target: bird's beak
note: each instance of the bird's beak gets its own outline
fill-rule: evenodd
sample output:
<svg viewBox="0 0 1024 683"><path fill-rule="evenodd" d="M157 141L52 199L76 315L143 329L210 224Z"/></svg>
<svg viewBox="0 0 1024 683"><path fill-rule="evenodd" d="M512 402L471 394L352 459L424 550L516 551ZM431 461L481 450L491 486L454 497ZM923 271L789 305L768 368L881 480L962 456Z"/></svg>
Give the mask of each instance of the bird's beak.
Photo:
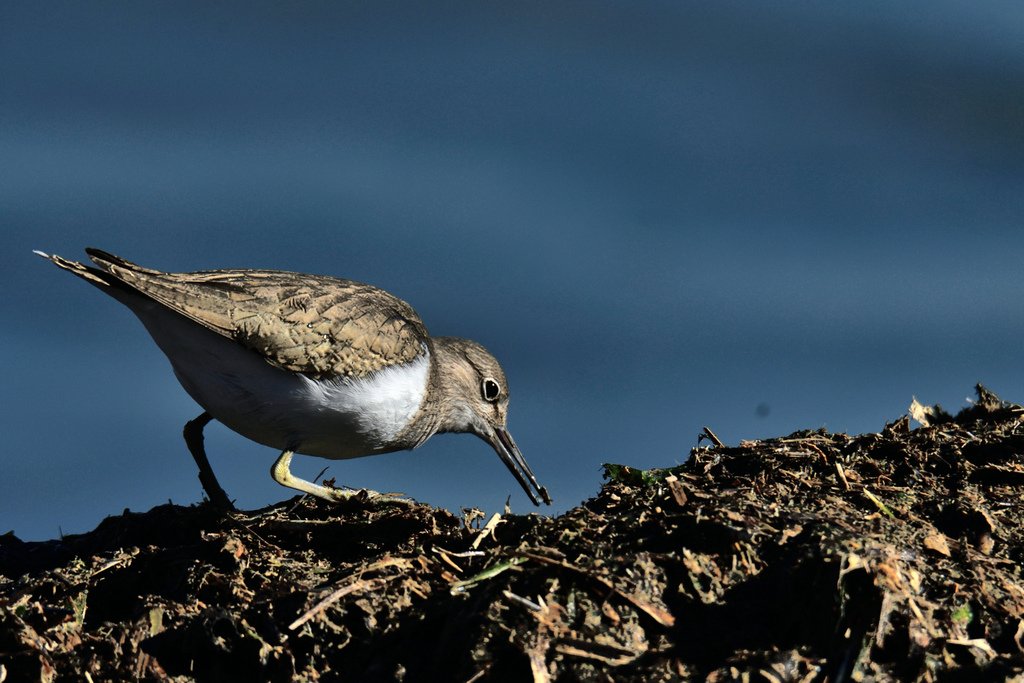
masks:
<svg viewBox="0 0 1024 683"><path fill-rule="evenodd" d="M495 428L492 433L485 437L520 484L534 505L540 505L541 501L550 506L552 501L545 487L539 485L536 478L513 439L510 433L502 428Z"/></svg>

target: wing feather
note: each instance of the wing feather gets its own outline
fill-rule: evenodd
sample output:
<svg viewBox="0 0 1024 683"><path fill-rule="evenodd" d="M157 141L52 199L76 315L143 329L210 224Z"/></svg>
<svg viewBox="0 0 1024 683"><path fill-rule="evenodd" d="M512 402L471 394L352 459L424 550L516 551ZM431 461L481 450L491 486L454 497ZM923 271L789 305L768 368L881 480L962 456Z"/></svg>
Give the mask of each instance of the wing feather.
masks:
<svg viewBox="0 0 1024 683"><path fill-rule="evenodd" d="M169 309L264 356L268 362L283 369L312 376L339 375L359 377L395 364L411 362L425 351L428 333L420 318L409 304L377 287L332 277L266 270L221 270L186 273L168 273L147 269L100 250L88 249L88 255L101 270Z"/></svg>

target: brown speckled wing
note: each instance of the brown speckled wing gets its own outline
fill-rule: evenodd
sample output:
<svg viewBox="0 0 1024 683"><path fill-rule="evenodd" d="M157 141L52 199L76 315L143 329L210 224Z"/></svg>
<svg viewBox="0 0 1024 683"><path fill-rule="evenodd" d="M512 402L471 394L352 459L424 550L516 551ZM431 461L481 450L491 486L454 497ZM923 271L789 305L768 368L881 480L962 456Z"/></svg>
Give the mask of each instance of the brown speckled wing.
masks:
<svg viewBox="0 0 1024 683"><path fill-rule="evenodd" d="M408 362L422 354L428 333L411 305L374 286L336 278L279 271L251 270L222 270L187 273L167 273L146 269L99 250L88 249L89 256L103 270L161 304L211 330L256 351L276 367L313 376L340 375L358 377L392 365Z"/></svg>

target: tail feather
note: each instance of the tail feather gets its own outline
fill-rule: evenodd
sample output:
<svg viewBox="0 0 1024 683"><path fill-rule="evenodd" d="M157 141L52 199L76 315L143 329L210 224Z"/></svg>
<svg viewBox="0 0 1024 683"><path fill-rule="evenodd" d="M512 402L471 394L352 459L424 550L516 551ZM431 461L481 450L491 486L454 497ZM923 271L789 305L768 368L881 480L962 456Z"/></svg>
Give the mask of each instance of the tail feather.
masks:
<svg viewBox="0 0 1024 683"><path fill-rule="evenodd" d="M115 255L97 248L91 247L87 247L85 251L92 261L104 271L111 272L113 268L120 268L126 271L140 273L163 275L162 271L146 268Z"/></svg>
<svg viewBox="0 0 1024 683"><path fill-rule="evenodd" d="M116 277L101 270L93 268L79 262L66 259L60 256L48 254L38 250L34 250L34 253L48 260L57 266L72 273L98 287L103 288L109 287L117 285L119 281Z"/></svg>

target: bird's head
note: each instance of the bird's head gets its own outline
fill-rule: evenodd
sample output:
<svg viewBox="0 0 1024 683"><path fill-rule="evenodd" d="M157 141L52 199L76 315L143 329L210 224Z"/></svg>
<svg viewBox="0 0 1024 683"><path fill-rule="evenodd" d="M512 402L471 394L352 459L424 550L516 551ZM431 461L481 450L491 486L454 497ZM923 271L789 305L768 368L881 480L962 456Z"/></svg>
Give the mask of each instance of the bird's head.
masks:
<svg viewBox="0 0 1024 683"><path fill-rule="evenodd" d="M505 374L497 360L482 345L469 340L451 337L437 337L433 339L438 369L438 382L443 408L439 432L458 432L475 434L490 444L536 506L542 501L550 505L551 499L546 489L538 484L537 480L507 428L509 393Z"/></svg>

